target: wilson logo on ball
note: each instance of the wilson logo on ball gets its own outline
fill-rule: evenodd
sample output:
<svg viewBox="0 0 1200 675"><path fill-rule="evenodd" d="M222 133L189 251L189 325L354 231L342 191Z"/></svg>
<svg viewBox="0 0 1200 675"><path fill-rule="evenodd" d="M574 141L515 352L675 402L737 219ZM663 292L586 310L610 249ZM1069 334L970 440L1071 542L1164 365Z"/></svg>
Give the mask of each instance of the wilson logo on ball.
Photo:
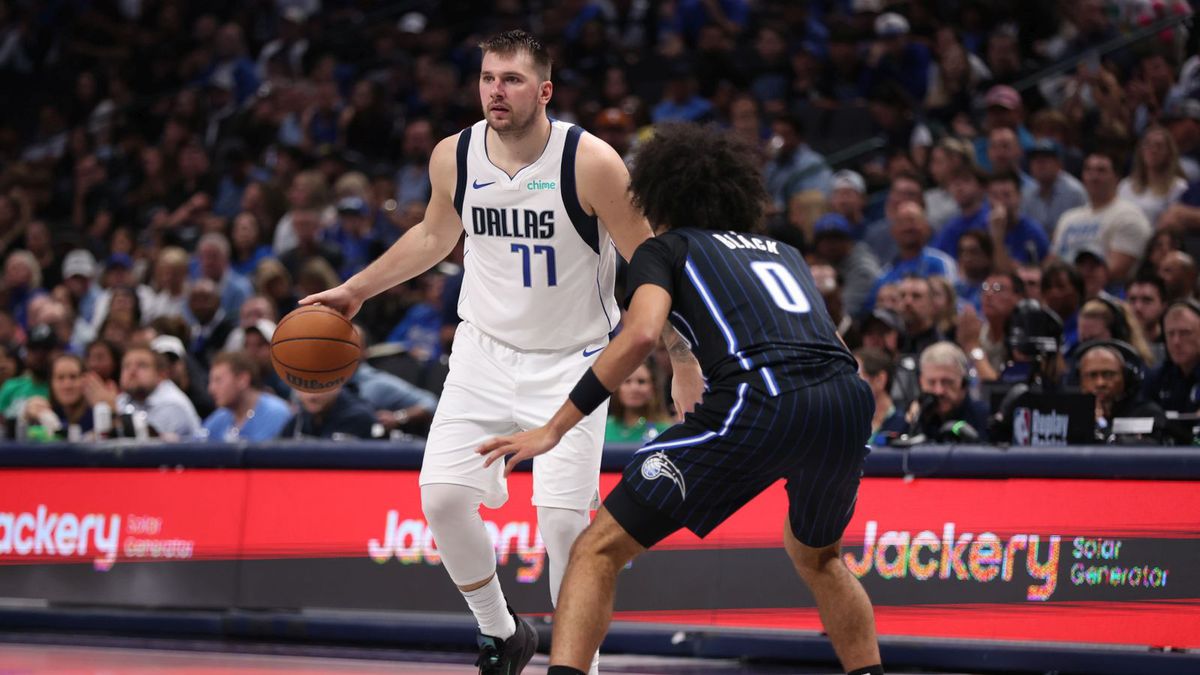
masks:
<svg viewBox="0 0 1200 675"><path fill-rule="evenodd" d="M344 383L345 377L340 377L330 381L323 381L303 378L288 372L286 377L288 384L294 387L307 390L321 390L333 388Z"/></svg>

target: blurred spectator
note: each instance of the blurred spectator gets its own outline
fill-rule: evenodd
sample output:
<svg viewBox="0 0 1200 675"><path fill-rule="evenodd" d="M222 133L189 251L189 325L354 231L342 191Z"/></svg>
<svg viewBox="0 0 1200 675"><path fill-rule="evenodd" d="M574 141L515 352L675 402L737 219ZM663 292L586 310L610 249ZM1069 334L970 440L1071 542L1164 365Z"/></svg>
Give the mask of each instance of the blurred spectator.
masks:
<svg viewBox="0 0 1200 675"><path fill-rule="evenodd" d="M1101 341L1085 345L1078 357L1078 366L1081 392L1095 396L1095 412L1097 435L1102 441L1114 438L1114 418L1153 418L1153 431L1149 435L1156 441L1160 440L1165 428L1165 417L1162 409L1158 404L1143 397L1136 372L1141 366L1135 362L1136 356L1121 348L1117 342Z"/></svg>
<svg viewBox="0 0 1200 675"><path fill-rule="evenodd" d="M672 424L662 399L663 386L661 382L661 375L657 370L655 362L651 357L624 380L610 401L604 441L611 443L635 443L640 444L650 441Z"/></svg>
<svg viewBox="0 0 1200 675"><path fill-rule="evenodd" d="M986 440L988 431L986 405L970 397L968 389L968 360L957 345L947 342L937 342L928 346L921 352L919 366L921 398L910 405L905 415L888 420L883 428L885 432L920 434L929 442Z"/></svg>
<svg viewBox="0 0 1200 675"><path fill-rule="evenodd" d="M1096 298L1102 293L1106 292L1110 285L1110 276L1104 254L1098 242L1089 242L1078 249L1073 261L1074 266L1084 283L1084 299Z"/></svg>
<svg viewBox="0 0 1200 675"><path fill-rule="evenodd" d="M280 260L293 277L298 278L301 267L311 258L322 258L335 270L341 267L344 257L341 251L335 246L320 240L320 213L314 209L303 208L291 212L292 224L296 237L296 245L282 254Z"/></svg>
<svg viewBox="0 0 1200 675"><path fill-rule="evenodd" d="M982 171L989 172L994 170L991 161L990 145L991 135L994 130L1004 128L1013 130L1022 149L1030 147L1033 143L1033 137L1024 125L1024 108L1020 94L1008 85L999 84L990 88L984 96L985 113L983 123L983 134L975 139L976 159ZM1004 156L1011 156L1011 150Z"/></svg>
<svg viewBox="0 0 1200 675"><path fill-rule="evenodd" d="M441 342L440 338L442 317L441 298L445 280L443 275L435 271L423 273L413 282L421 300L409 308L402 319L390 332L385 341L391 343L400 343L415 358L420 361L429 361L437 359L441 353Z"/></svg>
<svg viewBox="0 0 1200 675"><path fill-rule="evenodd" d="M599 138L614 148L628 164L630 160L634 141L635 123L631 116L621 109L609 107L599 112L592 125L591 131ZM757 136L746 140L751 141L751 147L758 147L761 139Z"/></svg>
<svg viewBox="0 0 1200 675"><path fill-rule="evenodd" d="M979 354L974 351L976 347L981 349L990 369L997 377L1004 369L1008 355L1007 335L1010 319L1024 295L1026 288L1025 282L1014 272L1004 273L997 272L991 275L985 280L982 290L982 311L983 319L979 333L978 344L970 344L964 341L961 327L958 336L960 345L976 365L982 379L989 380L997 378L985 376L985 370L979 366Z"/></svg>
<svg viewBox="0 0 1200 675"><path fill-rule="evenodd" d="M331 245L341 253L342 262L338 272L342 279L346 280L363 269L380 255L385 249L384 244L376 239L370 218L370 210L365 200L356 196L342 198L337 204L338 220L324 234L325 243Z"/></svg>
<svg viewBox="0 0 1200 675"><path fill-rule="evenodd" d="M943 339L942 335L936 328L932 294L932 287L928 278L911 275L906 277L900 282L901 312L905 326L905 332L902 337L899 351L903 354L916 354L922 352L926 347Z"/></svg>
<svg viewBox="0 0 1200 675"><path fill-rule="evenodd" d="M79 435L93 431L92 407L84 395L83 380L84 365L78 356L63 354L54 359L51 367L50 397L33 396L26 401L24 412L28 424L41 426L48 437L79 439ZM71 426L77 427L73 433L67 434Z"/></svg>
<svg viewBox="0 0 1200 675"><path fill-rule="evenodd" d="M1038 263L1048 254L1049 240L1042 225L1021 214L1021 201L1020 180L1014 172L993 173L987 180L987 193L991 208L988 219L988 229L996 254L995 262L997 268L1003 271L1013 270L1018 263Z"/></svg>
<svg viewBox="0 0 1200 675"><path fill-rule="evenodd" d="M21 327L28 327L27 316L27 307L30 300L43 292L41 269L33 255L26 250L16 250L9 254L5 262L3 284L0 288L0 296L3 300L3 305Z"/></svg>
<svg viewBox="0 0 1200 675"><path fill-rule="evenodd" d="M1044 266L1041 284L1041 294L1045 305L1059 317L1063 323L1062 344L1068 349L1078 342L1078 318L1077 313L1085 298L1084 282L1074 267L1061 261L1053 261Z"/></svg>
<svg viewBox="0 0 1200 675"><path fill-rule="evenodd" d="M431 186L428 169L429 160L436 143L432 126L428 119L418 118L409 120L404 129L401 148L402 156L402 163L396 175L397 192L395 197L399 208L403 209L414 203L427 203L431 196Z"/></svg>
<svg viewBox="0 0 1200 675"><path fill-rule="evenodd" d="M810 266L810 270L813 276L814 283L834 324L836 331L839 335L845 335L852 325L852 318L844 312L841 289L837 272L832 266L822 263L817 263Z"/></svg>
<svg viewBox="0 0 1200 675"><path fill-rule="evenodd" d="M271 341L276 325L270 321L260 320L254 324L245 328L242 351L248 355L258 367L264 390L269 391L284 400L289 400L293 392L275 369L271 357Z"/></svg>
<svg viewBox="0 0 1200 675"><path fill-rule="evenodd" d="M261 262L256 271L254 284L257 294L267 297L274 305L280 317L285 316L297 307L298 298L293 288L292 277L282 263L273 258L267 258Z"/></svg>
<svg viewBox="0 0 1200 675"><path fill-rule="evenodd" d="M282 433L284 438L318 438L338 440L353 437L368 439L372 437L372 427L376 424L375 415L368 405L360 398L341 385L327 391L318 393L298 392L299 410L289 420Z"/></svg>
<svg viewBox="0 0 1200 675"><path fill-rule="evenodd" d="M803 123L799 118L780 114L772 123L773 138L771 146L773 154L764 168L764 176L768 193L772 199L775 212L784 212L794 195L810 190L817 190L826 195L831 191L832 173L822 156L806 144Z"/></svg>
<svg viewBox="0 0 1200 675"><path fill-rule="evenodd" d="M88 345L85 351L84 360L87 372L94 374L104 382L116 384L120 379L120 373L119 369L123 354L116 345L99 338Z"/></svg>
<svg viewBox="0 0 1200 675"><path fill-rule="evenodd" d="M849 170L842 170L833 174L829 199L829 206L831 211L845 218L850 227L850 232L855 240L861 239L865 232L867 224L865 220L866 194L866 185L864 179L859 173Z"/></svg>
<svg viewBox="0 0 1200 675"><path fill-rule="evenodd" d="M1015 130L1007 127L995 127L988 133L988 156L991 167L991 174L1012 174L1018 176L1018 190L1027 186L1033 186L1035 182L1022 168L1023 151Z"/></svg>
<svg viewBox="0 0 1200 675"><path fill-rule="evenodd" d="M1191 98L1178 100L1166 107L1159 120L1168 130L1179 154L1180 168L1189 182L1200 181L1200 101Z"/></svg>
<svg viewBox="0 0 1200 675"><path fill-rule="evenodd" d="M49 384L51 364L62 348L51 326L41 325L32 328L27 339L24 360L25 371L21 375L8 379L0 388L0 413L8 419L16 418L20 413L25 401L35 396L47 399L50 395Z"/></svg>
<svg viewBox="0 0 1200 675"><path fill-rule="evenodd" d="M204 420L203 427L207 440L225 442L243 440L252 442L272 440L279 436L292 414L286 402L272 394L261 391L257 364L244 352L233 351L220 353L215 359L209 374L208 390L217 408Z"/></svg>
<svg viewBox="0 0 1200 675"><path fill-rule="evenodd" d="M1187 183L1180 165L1178 151L1169 133L1162 127L1156 125L1147 129L1141 137L1134 156L1132 173L1120 182L1118 188L1118 198L1137 206L1152 225L1166 209L1180 198L1187 189Z"/></svg>
<svg viewBox="0 0 1200 675"><path fill-rule="evenodd" d="M881 263L887 263L895 258L900 251L891 231L892 224L896 219L900 206L906 202L914 202L923 207L923 194L920 180L912 174L901 174L892 178L884 206L884 218L869 224L862 239L871 249Z"/></svg>
<svg viewBox="0 0 1200 675"><path fill-rule="evenodd" d="M982 82L990 78L991 74L984 62L977 56L969 52L955 36L938 46L936 62L931 66L928 77L928 88L924 101L924 106L929 116L947 127L952 127L956 118L970 115L975 92Z"/></svg>
<svg viewBox="0 0 1200 675"><path fill-rule="evenodd" d="M1081 344L1096 340L1118 340L1129 345L1135 352L1140 364L1147 367L1155 365L1152 353L1140 327L1123 301L1101 296L1085 302L1079 313L1079 339Z"/></svg>
<svg viewBox="0 0 1200 675"><path fill-rule="evenodd" d="M146 413L148 425L164 440L187 440L193 438L200 428L200 419L191 401L169 378L166 357L145 347L133 347L124 354L121 366L121 384L120 393L110 390L100 390L88 396L94 401L107 403L120 416Z"/></svg>
<svg viewBox="0 0 1200 675"><path fill-rule="evenodd" d="M423 436L427 434L438 400L434 394L419 388L395 375L373 367L367 360L367 343L363 329L356 325L355 332L360 348L360 360L358 368L347 386L362 398L375 412L376 420L389 432L396 430Z"/></svg>
<svg viewBox="0 0 1200 675"><path fill-rule="evenodd" d="M1166 345L1166 358L1158 369L1154 370L1147 379L1144 388L1146 395L1161 405L1164 410L1191 414L1200 413L1200 306L1194 301L1180 301L1171 304L1163 315L1162 323Z"/></svg>
<svg viewBox="0 0 1200 675"><path fill-rule="evenodd" d="M858 316L880 272L879 264L865 244L853 241L851 224L840 213L830 213L821 217L814 226L813 252L822 260L833 266L842 282L841 296L843 307L847 315Z"/></svg>
<svg viewBox="0 0 1200 675"><path fill-rule="evenodd" d="M211 359L224 345L235 325L221 306L216 286L211 280L205 278L195 281L188 294L187 317L191 332L188 350L202 365L207 366Z"/></svg>
<svg viewBox="0 0 1200 675"><path fill-rule="evenodd" d="M955 261L943 252L926 246L930 233L922 208L917 202L905 202L897 208L895 220L892 222L891 233L900 253L883 269L882 275L876 284L876 289L911 275L926 277L932 275L945 276L956 282L958 276ZM867 310L873 308L874 293L868 299Z"/></svg>
<svg viewBox="0 0 1200 675"><path fill-rule="evenodd" d="M202 77L209 81L222 81L232 82L236 100L240 104L257 90L259 82L254 62L247 57L247 51L241 26L231 23L220 27L216 35L212 62Z"/></svg>
<svg viewBox="0 0 1200 675"><path fill-rule="evenodd" d="M207 388L208 373L206 367L195 357L187 352L182 338L171 334L158 334L154 327L145 327L145 331L152 336L148 343L153 352L164 357L167 369L167 376L191 401L200 417L204 418L214 410L215 406Z"/></svg>
<svg viewBox="0 0 1200 675"><path fill-rule="evenodd" d="M899 83L911 100L922 101L926 97L929 72L932 59L929 49L923 44L911 39L909 22L900 14L889 12L880 15L875 19L874 28L876 39L871 45L866 58L865 78L869 87L879 82L892 81Z"/></svg>
<svg viewBox="0 0 1200 675"><path fill-rule="evenodd" d="M1131 283L1126 297L1130 310L1140 325L1145 336L1155 354L1154 362L1161 362L1164 355L1164 336L1162 330L1162 318L1167 306L1165 286L1160 278L1150 275L1140 276Z"/></svg>
<svg viewBox="0 0 1200 675"><path fill-rule="evenodd" d="M1158 267L1158 275L1163 281L1166 292L1166 299L1170 302L1196 297L1197 285L1198 272L1195 260L1188 254L1182 251L1171 251L1165 255Z"/></svg>
<svg viewBox="0 0 1200 675"><path fill-rule="evenodd" d="M1083 180L1088 196L1088 204L1068 211L1061 218L1055 230L1051 252L1062 260L1073 260L1078 250L1087 242L1098 239L1103 248L1111 277L1114 281L1123 282L1133 274L1151 236L1152 228L1142 211L1135 206L1117 197L1117 178L1115 161L1110 156L1100 153L1093 153L1085 159Z"/></svg>
<svg viewBox="0 0 1200 675"><path fill-rule="evenodd" d="M886 440L880 433L887 422L896 415L903 415L897 408L890 394L895 365L892 358L887 352L873 348L865 347L854 352L859 366L859 376L870 385L875 402L875 408L871 424L872 432L871 444L880 445Z"/></svg>
<svg viewBox="0 0 1200 675"><path fill-rule="evenodd" d="M329 197L329 187L324 175L317 171L302 171L293 177L286 193L288 212L284 214L275 227L272 245L273 252L278 256L296 247L298 243L297 234L292 222L296 210L316 210L318 214L318 229L326 223L334 221L336 215Z"/></svg>
<svg viewBox="0 0 1200 675"><path fill-rule="evenodd" d="M217 287L221 306L227 315L236 316L243 302L253 294L252 284L244 277L231 269L230 264L231 249L227 238L221 233L211 232L201 237L197 245L197 256L199 271L198 277L211 280Z"/></svg>
<svg viewBox="0 0 1200 675"><path fill-rule="evenodd" d="M189 262L187 252L181 248L172 246L164 248L160 251L153 268L152 294L143 309L143 320L150 321L161 316L177 316L183 314L187 303L188 287L188 268Z"/></svg>
<svg viewBox="0 0 1200 675"><path fill-rule="evenodd" d="M950 184L951 193L959 210L959 215L950 218L934 238L930 245L953 256L956 256L956 245L963 232L970 230L987 230L988 226L989 207L984 189L983 176L976 168L960 169L951 179Z"/></svg>
<svg viewBox="0 0 1200 675"><path fill-rule="evenodd" d="M1031 182L1025 183L1022 189L1022 210L1025 216L1043 227L1047 235L1053 233L1062 215L1069 210L1087 204L1087 194L1081 182L1069 173L1063 170L1062 149L1058 142L1048 139L1038 139L1028 151Z"/></svg>
<svg viewBox="0 0 1200 675"><path fill-rule="evenodd" d="M654 123L677 121L702 122L708 120L712 113L712 103L697 93L697 84L690 65L682 60L677 60L668 66L669 78L664 88L661 102L652 109L651 118Z"/></svg>
<svg viewBox="0 0 1200 675"><path fill-rule="evenodd" d="M951 181L957 174L966 169L970 169L974 164L973 150L966 142L954 137L946 137L931 149L928 173L935 186L924 191L924 199L931 228L935 231L941 231L947 222L962 213L950 190Z"/></svg>
<svg viewBox="0 0 1200 675"><path fill-rule="evenodd" d="M251 278L256 270L259 262L272 255L270 247L264 243L260 221L256 215L249 211L243 211L234 217L231 230L231 254L230 265L233 272L245 278Z"/></svg>
<svg viewBox="0 0 1200 675"><path fill-rule="evenodd" d="M930 289L930 297L932 304L935 329L941 334L949 337L953 336L955 330L957 313L965 310L967 303L961 303L954 286L944 277L928 277Z"/></svg>
<svg viewBox="0 0 1200 675"><path fill-rule="evenodd" d="M0 343L0 388L11 379L19 375L23 370L23 364L20 353L19 348L11 343Z"/></svg>
<svg viewBox="0 0 1200 675"><path fill-rule="evenodd" d="M270 299L264 296L256 295L246 301L243 305L239 314L237 325L230 333L223 347L225 351L238 351L243 348L246 331L252 327L257 326L262 321L266 321L274 326L279 318Z"/></svg>

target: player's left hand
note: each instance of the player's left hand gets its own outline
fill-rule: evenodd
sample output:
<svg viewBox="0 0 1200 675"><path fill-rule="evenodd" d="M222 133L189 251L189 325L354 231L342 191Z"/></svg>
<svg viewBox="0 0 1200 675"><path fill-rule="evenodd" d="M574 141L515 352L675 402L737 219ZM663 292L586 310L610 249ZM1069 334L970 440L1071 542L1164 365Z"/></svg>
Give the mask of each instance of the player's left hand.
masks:
<svg viewBox="0 0 1200 675"><path fill-rule="evenodd" d="M509 455L514 455L506 463L504 473L506 478L520 462L548 452L560 442L561 436L546 427L541 427L509 436L498 437L484 443L477 450L478 454L485 456L485 467L489 467L495 462Z"/></svg>

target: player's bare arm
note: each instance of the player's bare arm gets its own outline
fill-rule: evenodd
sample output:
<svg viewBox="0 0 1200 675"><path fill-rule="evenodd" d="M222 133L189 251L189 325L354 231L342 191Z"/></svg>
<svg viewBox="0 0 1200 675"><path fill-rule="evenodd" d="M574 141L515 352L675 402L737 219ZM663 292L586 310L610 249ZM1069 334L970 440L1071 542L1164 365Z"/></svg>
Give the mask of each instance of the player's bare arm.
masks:
<svg viewBox="0 0 1200 675"><path fill-rule="evenodd" d="M637 369L656 345L670 312L671 296L666 290L658 286L645 284L636 291L624 318L625 327L599 357L591 369L608 392L615 391L625 379ZM495 438L481 445L477 452L485 457L485 467L508 455L513 455L504 468L506 477L521 461L543 454L556 446L564 435L583 419L584 415L569 398L545 425L539 428L509 436Z"/></svg>
<svg viewBox="0 0 1200 675"><path fill-rule="evenodd" d="M456 134L441 141L433 151L429 167L432 192L423 220L412 228L368 267L335 288L303 298L300 305L325 304L352 318L367 299L385 290L415 277L444 259L451 251L462 234L462 224L453 202L453 192L456 182Z"/></svg>
<svg viewBox="0 0 1200 675"><path fill-rule="evenodd" d="M598 216L609 232L619 252L626 261L630 260L639 245L653 234L645 216L633 204L628 191L629 174L624 162L612 147L588 133L581 138L576 170L580 202L585 210ZM695 408L704 393L705 386L699 363L691 352L687 342L668 324L663 328L662 337L672 362L672 394L677 420Z"/></svg>

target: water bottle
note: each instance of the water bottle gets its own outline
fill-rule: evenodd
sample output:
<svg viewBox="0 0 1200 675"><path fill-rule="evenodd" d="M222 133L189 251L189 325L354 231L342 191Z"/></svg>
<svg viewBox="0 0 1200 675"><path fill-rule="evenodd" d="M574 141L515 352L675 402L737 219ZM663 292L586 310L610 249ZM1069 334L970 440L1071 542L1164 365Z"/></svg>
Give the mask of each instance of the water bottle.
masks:
<svg viewBox="0 0 1200 675"><path fill-rule="evenodd" d="M99 402L93 408L93 420L96 440L104 440L112 437L113 413L112 409L106 402Z"/></svg>

